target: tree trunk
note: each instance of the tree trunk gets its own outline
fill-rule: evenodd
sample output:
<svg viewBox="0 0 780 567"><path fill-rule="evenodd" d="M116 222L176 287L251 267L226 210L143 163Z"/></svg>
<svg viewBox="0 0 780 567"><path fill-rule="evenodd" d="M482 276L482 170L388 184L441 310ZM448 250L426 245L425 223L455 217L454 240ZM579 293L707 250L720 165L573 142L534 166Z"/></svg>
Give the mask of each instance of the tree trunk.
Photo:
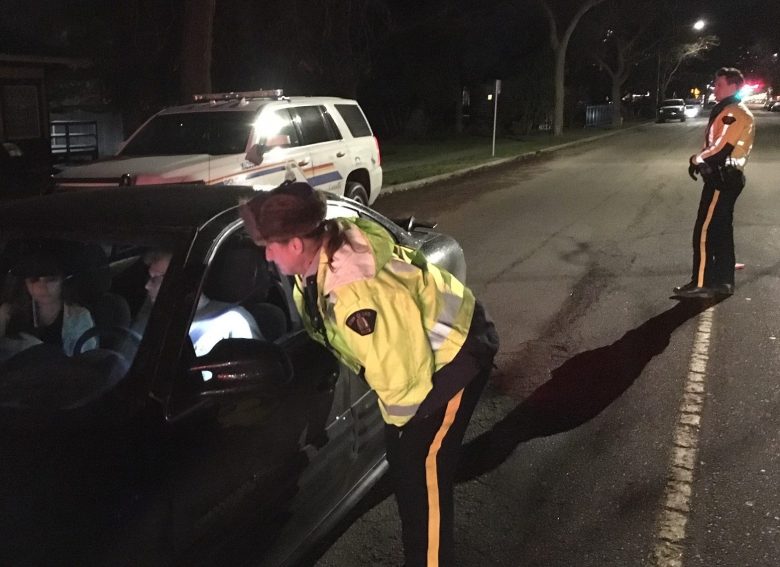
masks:
<svg viewBox="0 0 780 567"><path fill-rule="evenodd" d="M555 54L554 97L553 135L558 136L562 135L563 129L564 114L565 92L564 76L565 68L566 50L567 44L562 42Z"/></svg>
<svg viewBox="0 0 780 567"><path fill-rule="evenodd" d="M455 120L455 131L457 135L462 134L464 128L463 119L463 87L457 87L456 90Z"/></svg>
<svg viewBox="0 0 780 567"><path fill-rule="evenodd" d="M211 74L213 23L216 0L188 0L184 5L184 14L181 65L181 93L184 100L192 100L192 95L199 93L208 93L212 92Z"/></svg>
<svg viewBox="0 0 780 567"><path fill-rule="evenodd" d="M622 124L622 120L621 109L622 111L621 92L622 82L618 76L613 76L611 86L611 95L613 103L611 126L614 128L620 128Z"/></svg>
<svg viewBox="0 0 780 567"><path fill-rule="evenodd" d="M549 38L555 57L554 85L555 95L555 105L553 121L553 136L561 136L563 129L565 92L564 76L567 47L572 34L578 23L585 13L595 6L603 2L605 0L584 0L570 22L562 36L558 36L558 31L555 15L546 0L541 0L542 7L547 17L549 26Z"/></svg>

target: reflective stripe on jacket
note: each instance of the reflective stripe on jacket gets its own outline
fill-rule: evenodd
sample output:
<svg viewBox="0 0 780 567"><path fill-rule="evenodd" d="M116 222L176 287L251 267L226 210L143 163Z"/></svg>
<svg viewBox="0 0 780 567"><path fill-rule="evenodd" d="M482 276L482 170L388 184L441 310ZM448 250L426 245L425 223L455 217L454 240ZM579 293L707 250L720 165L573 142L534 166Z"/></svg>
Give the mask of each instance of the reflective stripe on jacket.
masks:
<svg viewBox="0 0 780 567"><path fill-rule="evenodd" d="M315 339L331 348L348 367L357 372L362 368L368 384L378 395L382 414L387 423L400 426L410 420L433 387L432 375L455 357L465 342L473 314L475 301L472 292L448 272L425 261L421 254L396 244L384 228L366 219L338 219L348 241L334 253L331 264L322 250L317 274L318 304L327 337L326 342L308 317L300 290L296 290L295 300L307 330ZM354 316L373 312L376 316L369 326L355 330Z"/></svg>
<svg viewBox="0 0 780 567"><path fill-rule="evenodd" d="M705 146L695 159L697 163L707 163L714 167L728 165L744 169L753 144L754 134L754 119L752 114L745 104L735 97L730 97L715 107L706 132Z"/></svg>

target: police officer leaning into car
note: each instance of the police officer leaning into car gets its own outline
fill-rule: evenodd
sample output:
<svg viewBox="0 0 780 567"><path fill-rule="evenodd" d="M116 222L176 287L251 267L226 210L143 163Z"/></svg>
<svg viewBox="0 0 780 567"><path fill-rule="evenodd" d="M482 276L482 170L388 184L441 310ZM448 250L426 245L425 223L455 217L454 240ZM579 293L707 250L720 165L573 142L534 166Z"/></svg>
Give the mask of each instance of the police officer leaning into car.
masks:
<svg viewBox="0 0 780 567"><path fill-rule="evenodd" d="M695 181L700 173L704 182L693 237L693 260L692 277L689 283L673 288L675 296L683 298L708 298L731 296L734 291L734 277L735 259L732 222L735 203L745 184L744 168L753 144L754 134L754 117L742 101L738 93L744 82L741 72L734 68L721 68L715 74L714 93L718 102L712 110L705 135L704 149L690 157L688 173Z"/></svg>
<svg viewBox="0 0 780 567"><path fill-rule="evenodd" d="M387 455L401 519L406 567L453 565L453 477L465 430L487 380L498 345L495 327L471 291L446 271L427 262L421 254L397 244L381 225L366 219L326 219L325 197L305 183L286 183L241 205L240 211L250 235L282 273L297 276L296 304L309 334L332 351L347 366L363 375L369 386L376 392L385 424Z"/></svg>

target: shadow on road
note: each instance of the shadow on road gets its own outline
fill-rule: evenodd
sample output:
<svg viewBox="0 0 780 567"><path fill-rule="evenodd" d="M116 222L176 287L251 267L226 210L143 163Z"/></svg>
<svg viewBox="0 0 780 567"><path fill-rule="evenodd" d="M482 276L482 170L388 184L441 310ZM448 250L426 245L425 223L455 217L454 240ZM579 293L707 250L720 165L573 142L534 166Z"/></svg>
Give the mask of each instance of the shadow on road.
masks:
<svg viewBox="0 0 780 567"><path fill-rule="evenodd" d="M663 352L669 344L672 333L684 323L716 303L712 301L688 301L679 303L628 332L613 344L577 354L552 371L550 379L541 386L488 431L464 445L455 482L466 482L493 470L502 464L521 443L539 437L551 435L572 429L594 418L632 385L652 358ZM313 565L327 550L357 519L394 493L388 475L385 475L361 501L307 557L300 565Z"/></svg>
<svg viewBox="0 0 780 567"><path fill-rule="evenodd" d="M669 344L671 334L680 326L714 304L710 302L687 301L680 303L631 330L610 345L577 354L552 371L550 379L538 388L527 398L488 431L480 435L464 446L456 479L460 483L492 471L505 461L520 444L533 438L551 435L572 429L594 418L632 385L652 358L663 352Z"/></svg>

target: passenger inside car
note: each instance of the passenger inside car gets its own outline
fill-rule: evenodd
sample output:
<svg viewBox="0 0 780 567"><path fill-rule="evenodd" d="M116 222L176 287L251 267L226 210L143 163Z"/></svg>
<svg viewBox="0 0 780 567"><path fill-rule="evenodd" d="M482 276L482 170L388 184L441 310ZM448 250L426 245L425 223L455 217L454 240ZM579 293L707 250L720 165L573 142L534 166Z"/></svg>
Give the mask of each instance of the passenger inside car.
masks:
<svg viewBox="0 0 780 567"><path fill-rule="evenodd" d="M245 309L234 304L211 299L205 293L200 296L195 314L190 327L189 334L192 341L196 356L202 356L208 353L220 340L228 338L246 338L259 339L263 338L252 315ZM163 280L173 257L169 251L153 250L144 259L148 266L148 279L145 286L148 296L148 302L141 310L133 326L133 330L142 331L151 307L156 300Z"/></svg>
<svg viewBox="0 0 780 567"><path fill-rule="evenodd" d="M61 259L53 251L39 250L25 256L12 267L10 274L13 278L10 296L0 307L0 334L3 359L32 346L43 343L61 347L65 354L72 357L77 340L94 325L93 317L87 308L74 301L65 285L67 271ZM84 345L83 351L97 348L97 341L93 338Z"/></svg>

